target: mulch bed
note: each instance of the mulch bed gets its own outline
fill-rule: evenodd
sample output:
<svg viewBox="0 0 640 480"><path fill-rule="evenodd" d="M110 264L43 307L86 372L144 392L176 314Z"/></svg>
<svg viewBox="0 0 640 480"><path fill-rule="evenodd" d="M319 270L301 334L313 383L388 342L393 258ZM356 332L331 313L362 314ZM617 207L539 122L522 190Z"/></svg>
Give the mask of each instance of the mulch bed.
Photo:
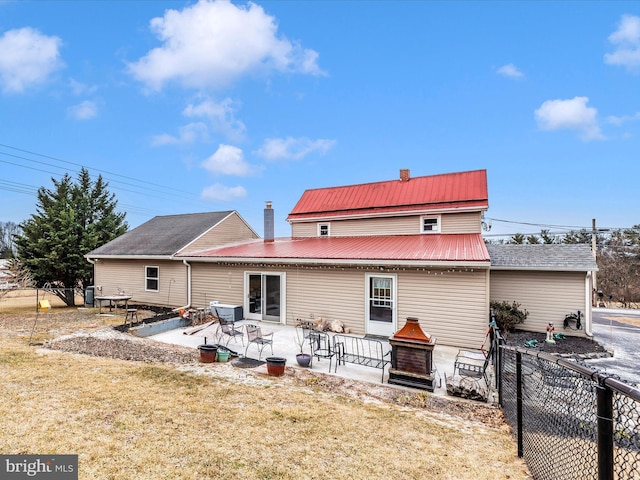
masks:
<svg viewBox="0 0 640 480"><path fill-rule="evenodd" d="M585 337L565 336L565 339L557 340L555 344L549 344L545 343L546 337L546 333L536 333L517 330L513 332L509 332L506 336L506 341L508 345L526 347L525 342L532 340L537 340L538 344L535 348L536 351L543 351L551 354L576 355L584 355L600 353L606 353L606 349L596 341Z"/></svg>

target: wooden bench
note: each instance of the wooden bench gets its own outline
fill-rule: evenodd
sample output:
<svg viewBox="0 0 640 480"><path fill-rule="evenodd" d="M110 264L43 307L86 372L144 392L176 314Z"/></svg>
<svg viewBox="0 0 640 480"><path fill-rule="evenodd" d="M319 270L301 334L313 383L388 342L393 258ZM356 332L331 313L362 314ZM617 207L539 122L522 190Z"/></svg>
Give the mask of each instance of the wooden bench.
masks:
<svg viewBox="0 0 640 480"><path fill-rule="evenodd" d="M334 344L334 348L337 354L337 365L349 363L374 368L378 368L382 370L382 382L384 382L384 370L385 366L391 363L391 350L386 348L384 343L381 341L364 337L360 337L340 334L335 334L333 340Z"/></svg>

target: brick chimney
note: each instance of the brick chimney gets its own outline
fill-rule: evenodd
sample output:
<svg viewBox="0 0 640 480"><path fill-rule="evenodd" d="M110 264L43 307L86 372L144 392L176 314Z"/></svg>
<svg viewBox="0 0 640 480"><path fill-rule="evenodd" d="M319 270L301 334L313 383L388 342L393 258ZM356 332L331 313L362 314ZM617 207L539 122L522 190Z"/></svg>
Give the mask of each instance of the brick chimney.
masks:
<svg viewBox="0 0 640 480"><path fill-rule="evenodd" d="M400 169L400 181L403 182L408 182L410 179L410 170L408 169Z"/></svg>
<svg viewBox="0 0 640 480"><path fill-rule="evenodd" d="M267 200L266 205L264 212L264 242L274 242L274 211L272 208L272 202Z"/></svg>

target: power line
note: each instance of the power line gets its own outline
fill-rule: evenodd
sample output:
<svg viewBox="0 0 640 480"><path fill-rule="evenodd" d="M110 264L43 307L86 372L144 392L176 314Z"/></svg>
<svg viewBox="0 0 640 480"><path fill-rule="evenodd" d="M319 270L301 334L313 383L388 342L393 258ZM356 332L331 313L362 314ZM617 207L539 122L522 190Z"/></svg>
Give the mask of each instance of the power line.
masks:
<svg viewBox="0 0 640 480"><path fill-rule="evenodd" d="M148 196L153 196L157 198L166 198L166 193L164 190L159 190L118 180L111 179L107 177L104 177L114 189L125 191ZM0 152L0 155L4 155L55 168L62 169L64 168L62 167L45 162L35 160L24 157L18 156L4 152ZM56 175L60 175L60 172L54 172L13 162L10 162L6 160L0 160L0 162L28 169ZM131 186L135 188L142 188L151 191L165 194L161 196L142 193L138 191L119 187L116 185L112 185L113 183ZM74 170L73 173L79 173L79 170Z"/></svg>
<svg viewBox="0 0 640 480"><path fill-rule="evenodd" d="M592 233L592 226L561 225L553 224L547 224L527 222L499 219L486 217L486 220L512 224L532 226L544 229L551 229L553 228L562 229L562 232L557 232L549 233L550 235L555 234L555 235L562 234L573 231L580 231L584 230ZM628 229L632 227L597 227L598 233L603 233L603 230L613 230ZM500 236L509 235L511 234L494 234ZM522 234L522 232L517 232L514 234ZM491 235L484 235L487 236L493 236Z"/></svg>
<svg viewBox="0 0 640 480"><path fill-rule="evenodd" d="M173 187L146 181L133 177L112 172L102 169L94 167L88 167L78 163L72 162L48 155L39 153L0 143L0 147L3 147L41 157L82 168L89 169L110 175L138 182L138 183L150 185L165 189ZM29 159L22 157L17 157L20 158ZM28 160L31 161L38 162L34 160ZM61 168L60 166L55 168Z"/></svg>

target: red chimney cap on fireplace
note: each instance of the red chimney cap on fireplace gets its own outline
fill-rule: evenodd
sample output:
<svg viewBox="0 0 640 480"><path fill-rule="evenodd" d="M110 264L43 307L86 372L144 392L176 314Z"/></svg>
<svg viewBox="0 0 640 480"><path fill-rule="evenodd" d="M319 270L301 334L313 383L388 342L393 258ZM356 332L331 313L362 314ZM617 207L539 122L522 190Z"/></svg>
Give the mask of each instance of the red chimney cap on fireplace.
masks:
<svg viewBox="0 0 640 480"><path fill-rule="evenodd" d="M418 318L414 317L407 317L405 325L398 331L393 335L393 339L403 339L415 341L420 342L431 343L431 336L423 331L419 324Z"/></svg>

